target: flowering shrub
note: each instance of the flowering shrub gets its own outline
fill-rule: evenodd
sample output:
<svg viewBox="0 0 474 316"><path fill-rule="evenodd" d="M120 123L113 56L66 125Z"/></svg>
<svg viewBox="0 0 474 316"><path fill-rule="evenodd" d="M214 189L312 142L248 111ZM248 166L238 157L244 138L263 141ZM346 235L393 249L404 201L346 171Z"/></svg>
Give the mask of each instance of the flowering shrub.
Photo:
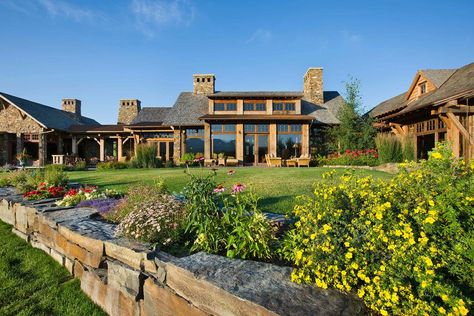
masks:
<svg viewBox="0 0 474 316"><path fill-rule="evenodd" d="M185 215L185 211L182 203L169 194L155 194L135 205L133 210L124 217L117 228L117 235L124 236L147 242L154 243L160 246L168 246L177 241L180 237L183 230Z"/></svg>
<svg viewBox="0 0 474 316"><path fill-rule="evenodd" d="M231 194L224 194L229 190L221 185L216 185L213 175L201 177L191 175L191 179L185 188L186 204L188 214L186 231L191 234L193 242L191 251L205 251L211 253L224 254L230 257L267 259L271 257L270 245L274 238L272 229L262 212L257 208L258 198L253 194L244 192L246 186L242 184L233 185Z"/></svg>
<svg viewBox="0 0 474 316"><path fill-rule="evenodd" d="M111 198L104 198L106 199L89 200L85 200L76 205L78 206L76 207L91 207L97 209L97 210L100 214L101 215L105 217L109 214L114 211L115 207L121 202L121 199Z"/></svg>
<svg viewBox="0 0 474 316"><path fill-rule="evenodd" d="M379 164L378 155L377 151L373 149L361 150L351 150L347 149L344 153L337 153L329 155L325 158L321 159L320 164L325 165L356 165L375 166Z"/></svg>
<svg viewBox="0 0 474 316"><path fill-rule="evenodd" d="M88 200L102 199L110 197L119 197L121 194L113 190L107 189L104 191L100 191L94 186L85 186L87 187L82 187L78 189L73 188L68 191L64 196L64 198L56 203L59 206L65 206L65 207L78 205L80 202Z"/></svg>
<svg viewBox="0 0 474 316"><path fill-rule="evenodd" d="M291 260L295 267L292 273L292 280L299 283L312 283L323 288L331 286L345 292L354 292L371 308L383 315L392 314L432 315L437 314L466 315L474 294L474 237L472 228L474 224L474 163L469 166L452 158L452 154L443 143L431 153L428 161L422 161L419 165L410 164L389 181L375 181L370 177L358 178L348 173L335 182L333 173L325 175L325 181L315 184L314 197L303 197L300 204L295 206L294 213L299 218L294 229L288 233L282 251L285 258Z"/></svg>
<svg viewBox="0 0 474 316"><path fill-rule="evenodd" d="M64 195L65 189L63 186L51 186L46 183L47 182L44 182L40 183L37 189L28 192L23 194L23 197L27 200L39 200L43 199L61 197Z"/></svg>

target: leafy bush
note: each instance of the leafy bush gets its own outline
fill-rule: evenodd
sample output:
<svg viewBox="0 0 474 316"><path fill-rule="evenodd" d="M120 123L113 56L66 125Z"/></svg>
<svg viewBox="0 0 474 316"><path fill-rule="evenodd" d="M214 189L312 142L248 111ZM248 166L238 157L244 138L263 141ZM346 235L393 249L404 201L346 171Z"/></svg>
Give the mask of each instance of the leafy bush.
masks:
<svg viewBox="0 0 474 316"><path fill-rule="evenodd" d="M86 170L87 166L87 163L86 162L82 160L83 161L78 161L73 167L72 165L72 170L75 171L82 171Z"/></svg>
<svg viewBox="0 0 474 316"><path fill-rule="evenodd" d="M49 165L45 167L44 172L43 179L42 177L43 182L45 182L50 186L65 186L68 182L68 177L64 170L64 166L60 165Z"/></svg>
<svg viewBox="0 0 474 316"><path fill-rule="evenodd" d="M372 149L366 150L353 150L355 151L347 150L343 154L337 153L327 156L326 158L320 159L319 163L322 165L344 165L371 166L375 166L379 164L378 155L376 151Z"/></svg>
<svg viewBox="0 0 474 316"><path fill-rule="evenodd" d="M150 144L139 144L136 149L136 154L131 161L131 166L135 168L155 168L162 167L162 161L157 156L157 149L156 145Z"/></svg>
<svg viewBox="0 0 474 316"><path fill-rule="evenodd" d="M469 166L452 158L452 154L445 144L439 144L430 155L429 161L423 161L418 165L411 163L390 180L374 180L370 177L358 178L350 174L345 175L336 180L333 173L325 176L326 181L315 183L314 196L301 198L301 203L294 208L294 213L299 219L284 241L282 251L285 258L292 261L296 267L292 273L292 280L299 283L311 283L323 288L330 286L345 292L354 292L371 308L383 315L391 314L398 315L410 314L419 315L445 314L466 315L474 294L474 236L472 228L474 224L474 163Z"/></svg>
<svg viewBox="0 0 474 316"><path fill-rule="evenodd" d="M181 163L186 164L186 163L188 164L192 162L193 162L194 158L195 158L195 154L193 153L186 153L182 155L181 160L180 158Z"/></svg>
<svg viewBox="0 0 474 316"><path fill-rule="evenodd" d="M185 215L184 205L173 196L168 194L155 194L136 204L133 210L124 217L117 228L117 235L132 238L139 240L156 244L160 246L169 246L180 239L184 227Z"/></svg>
<svg viewBox="0 0 474 316"><path fill-rule="evenodd" d="M82 187L78 189L73 188L68 191L64 196L62 200L55 203L59 206L64 206L66 207L71 206L75 206L79 204L83 201L100 199L111 198L116 198L121 197L120 193L114 190L107 189L104 191L100 191L97 187L93 186L85 186L87 187Z"/></svg>
<svg viewBox="0 0 474 316"><path fill-rule="evenodd" d="M375 141L380 162L385 163L402 162L403 157L402 144L400 140L397 136L390 134L380 134L376 136Z"/></svg>
<svg viewBox="0 0 474 316"><path fill-rule="evenodd" d="M114 161L111 161L107 162L102 162L98 163L96 167L98 171L108 170L115 169L124 169L128 168L128 164L124 162Z"/></svg>
<svg viewBox="0 0 474 316"><path fill-rule="evenodd" d="M245 186L241 184L234 185L230 195L224 194L227 189L221 186L217 186L212 175L201 177L191 175L191 179L185 188L184 193L186 197L188 215L186 231L192 235L193 242L192 251L198 251L202 250L210 253L225 254L229 257L267 259L271 257L270 245L274 238L272 229L265 217L257 207L258 198L250 193L243 193Z"/></svg>

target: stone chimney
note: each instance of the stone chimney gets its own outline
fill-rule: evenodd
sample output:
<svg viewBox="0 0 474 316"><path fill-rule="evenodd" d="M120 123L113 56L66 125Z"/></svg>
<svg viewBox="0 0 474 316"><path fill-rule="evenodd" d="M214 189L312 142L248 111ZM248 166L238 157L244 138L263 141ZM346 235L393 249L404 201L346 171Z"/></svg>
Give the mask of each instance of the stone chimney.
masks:
<svg viewBox="0 0 474 316"><path fill-rule="evenodd" d="M213 94L215 91L215 78L214 74L194 74L193 77L193 90L194 94L199 94L206 95Z"/></svg>
<svg viewBox="0 0 474 316"><path fill-rule="evenodd" d="M70 112L80 116L81 114L81 101L77 99L62 99L61 107L63 111Z"/></svg>
<svg viewBox="0 0 474 316"><path fill-rule="evenodd" d="M304 76L304 89L303 87L304 99L316 104L324 104L323 85L323 67L310 67Z"/></svg>
<svg viewBox="0 0 474 316"><path fill-rule="evenodd" d="M118 117L117 124L122 124L127 125L131 123L136 116L137 116L141 109L141 101L137 99L129 99L125 100L120 100L119 105L119 112Z"/></svg>

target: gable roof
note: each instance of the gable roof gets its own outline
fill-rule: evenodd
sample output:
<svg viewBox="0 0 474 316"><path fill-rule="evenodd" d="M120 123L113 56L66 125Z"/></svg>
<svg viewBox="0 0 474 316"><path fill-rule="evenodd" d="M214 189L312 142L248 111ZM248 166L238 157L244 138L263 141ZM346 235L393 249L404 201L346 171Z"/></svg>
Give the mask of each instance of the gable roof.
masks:
<svg viewBox="0 0 474 316"><path fill-rule="evenodd" d="M98 122L90 118L82 116L38 103L1 92L0 93L0 97L12 104L32 118L34 120L45 128L63 130L67 130L74 125L100 125Z"/></svg>
<svg viewBox="0 0 474 316"><path fill-rule="evenodd" d="M163 121L163 125L186 126L200 126L204 124L198 118L208 113L208 109L209 101L207 95L201 95L195 94L191 92L181 92L172 108L166 117Z"/></svg>
<svg viewBox="0 0 474 316"><path fill-rule="evenodd" d="M140 110L138 114L134 119L129 125L132 126L144 126L152 124L152 125L163 124L163 123L170 111L172 107L145 107Z"/></svg>
<svg viewBox="0 0 474 316"><path fill-rule="evenodd" d="M339 124L338 113L340 109L344 103L343 97L336 91L323 91L323 97L325 102L321 105L315 104L303 99L301 106L301 115L308 115L314 117L316 124Z"/></svg>
<svg viewBox="0 0 474 316"><path fill-rule="evenodd" d="M407 92L401 94L384 101L375 106L368 114L373 117L381 117L398 111L399 114L410 112L423 107L431 105L435 103L471 90L474 91L474 62L457 69L434 69L418 70L417 75L422 74L435 85L438 89L422 95L416 100L409 102L406 99Z"/></svg>

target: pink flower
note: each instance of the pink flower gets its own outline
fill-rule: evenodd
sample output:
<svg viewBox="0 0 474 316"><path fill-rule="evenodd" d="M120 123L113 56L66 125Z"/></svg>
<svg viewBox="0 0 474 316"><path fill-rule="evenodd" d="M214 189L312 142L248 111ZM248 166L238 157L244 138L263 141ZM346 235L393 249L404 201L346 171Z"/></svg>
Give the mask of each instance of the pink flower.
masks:
<svg viewBox="0 0 474 316"><path fill-rule="evenodd" d="M231 169L231 171L230 169L227 173L227 175L232 176L235 172L235 171Z"/></svg>
<svg viewBox="0 0 474 316"><path fill-rule="evenodd" d="M236 184L234 184L232 188L232 194L234 194L238 193L243 192L246 187L244 184L238 183Z"/></svg>
<svg viewBox="0 0 474 316"><path fill-rule="evenodd" d="M221 185L219 185L212 191L217 194L218 193L222 193L227 189Z"/></svg>

